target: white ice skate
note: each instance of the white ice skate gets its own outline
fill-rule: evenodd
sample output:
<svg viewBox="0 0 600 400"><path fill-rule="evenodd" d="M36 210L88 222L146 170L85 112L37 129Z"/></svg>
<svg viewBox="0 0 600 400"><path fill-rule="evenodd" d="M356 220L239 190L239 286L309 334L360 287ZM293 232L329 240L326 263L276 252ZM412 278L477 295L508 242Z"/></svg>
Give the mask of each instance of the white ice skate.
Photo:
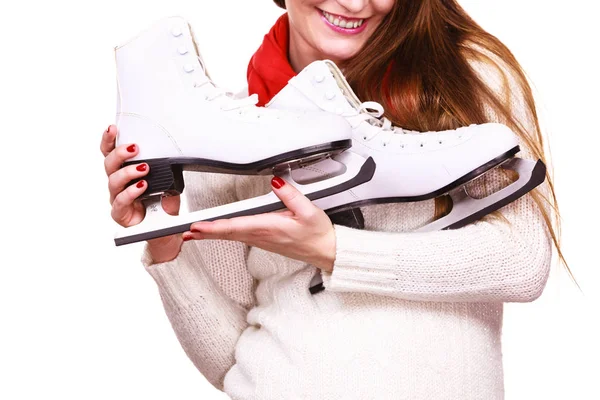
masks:
<svg viewBox="0 0 600 400"><path fill-rule="evenodd" d="M420 201L447 194L452 198L453 206L449 214L417 230L421 232L462 227L498 209L522 196L545 180L545 165L539 160L535 162L512 157L519 151L517 137L507 126L493 123L472 126L447 131L422 133L393 127L390 121L383 117L383 108L376 102L360 102L335 64L329 61L318 61L309 65L267 104L268 108L312 111L323 110L344 116L353 128L353 147L343 154L351 153L366 158L373 158L376 164L376 170L372 179L346 191L316 200L313 203L330 214L352 208L371 204ZM501 190L483 199L475 199L469 196L464 188L467 183L499 165L517 172L519 179ZM313 182L323 177L334 176L344 169L343 160L333 157L306 168L293 171L292 176L299 182ZM311 286L311 292L320 281L318 274Z"/></svg>
<svg viewBox="0 0 600 400"><path fill-rule="evenodd" d="M148 182L148 188L141 198L146 202L147 214L143 222L130 228L122 228L115 237L115 244L121 245L186 231L193 222L253 214L281 209L283 205L274 194L268 195L175 217L163 213L160 201L161 194L180 194L184 188L182 170L255 175L277 173L290 180L289 173L292 169L321 160L329 156L339 154L351 146L352 130L344 118L321 110L297 112L256 107L256 95L239 100L214 84L207 73L190 26L182 17L171 17L159 21L136 37L115 48L118 92L117 111L117 144L134 143L139 144L139 154L125 164L145 162L149 165L149 174L143 178ZM350 165L343 175L313 184L298 186L302 193L313 199L346 190L371 178L374 168L373 161L351 155L341 156Z"/></svg>

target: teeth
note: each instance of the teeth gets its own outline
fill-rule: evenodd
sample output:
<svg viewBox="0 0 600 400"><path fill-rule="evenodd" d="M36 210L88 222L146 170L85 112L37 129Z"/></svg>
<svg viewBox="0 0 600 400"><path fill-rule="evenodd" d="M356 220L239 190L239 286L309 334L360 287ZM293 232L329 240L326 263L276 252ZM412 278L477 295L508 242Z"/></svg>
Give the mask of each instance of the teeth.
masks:
<svg viewBox="0 0 600 400"><path fill-rule="evenodd" d="M322 11L323 14L332 25L338 26L342 28L351 29L355 29L359 27L363 24L364 20L364 19L357 20L353 21L347 21L342 18L335 16L332 15L324 11Z"/></svg>

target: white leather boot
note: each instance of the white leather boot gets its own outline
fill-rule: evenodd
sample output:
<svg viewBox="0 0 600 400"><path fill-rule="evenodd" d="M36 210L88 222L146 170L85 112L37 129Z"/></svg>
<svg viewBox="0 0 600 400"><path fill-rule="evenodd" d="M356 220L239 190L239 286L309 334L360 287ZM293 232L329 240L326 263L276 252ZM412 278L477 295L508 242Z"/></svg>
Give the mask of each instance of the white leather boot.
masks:
<svg viewBox="0 0 600 400"><path fill-rule="evenodd" d="M519 150L517 137L507 126L496 123L488 123L444 131L424 133L393 127L390 121L383 117L383 107L375 102L361 102L352 91L341 72L332 61L316 61L309 65L288 83L266 106L271 109L306 111L327 111L344 117L353 129L353 144L349 152L365 157L372 157L376 165L376 172L371 180L344 192L316 200L315 204L330 213L369 204L416 201L429 199L449 193L457 200L461 200L464 185L498 165L518 171L523 179L485 199L469 202L469 207L462 209L459 216L455 203L452 218L446 218L440 223L428 225L425 230L452 228L462 226L489 213L494 203L504 205L515 200L515 193L520 196L539 184L545 179L545 167L540 160L536 163L512 158ZM291 172L297 181L314 181L325 175L335 175L337 169L344 170L334 160L325 160L308 168Z"/></svg>
<svg viewBox="0 0 600 400"><path fill-rule="evenodd" d="M115 48L118 92L117 117L117 144L134 143L139 144L139 154L128 163L147 162L151 169L146 177L149 187L142 198L166 192L176 194L183 190L182 168L200 171L242 174L272 174L272 168L310 163L350 148L352 131L343 118L318 110L314 112L294 112L256 107L256 96L239 99L214 84L207 73L190 26L182 17L172 17L160 20L137 36Z"/></svg>
<svg viewBox="0 0 600 400"><path fill-rule="evenodd" d="M375 170L373 160L350 153L343 154L351 145L352 130L345 118L320 110L296 112L256 107L256 95L241 100L214 85L207 74L190 27L183 18L173 17L159 21L141 34L116 48L118 95L117 125L118 129L117 144L136 143L139 147L139 154L128 163L146 162L149 166L149 174L144 177L149 187L141 197L146 207L146 218L138 225L120 229L115 236L115 245L122 245L188 231L192 223L275 211L285 207L273 192L254 198L176 216L167 215L161 207L161 195L181 193L184 187L182 170L240 174L268 174L275 172L312 200L344 191L371 179ZM290 174L292 170L337 154L345 165L343 173L311 183L299 185Z"/></svg>
<svg viewBox="0 0 600 400"><path fill-rule="evenodd" d="M544 181L546 169L541 159L536 162L513 157L519 150L517 137L507 126L495 123L468 126L454 130L424 133L393 127L390 121L382 117L384 110L380 104L373 102L360 102L337 67L332 61L315 61L289 81L288 85L267 104L267 108L285 110L326 111L345 117L353 131L353 144L351 149L331 159L324 160L307 168L292 171L292 175L297 182L313 182L325 177L334 176L344 170L344 161L341 156L347 157L351 154L373 159L376 165L373 178L348 190L315 200L314 204L329 214L370 204L421 201L449 193L453 204L449 214L420 228L418 232L458 228L479 219L524 195ZM476 199L469 196L465 189L467 183L499 165L517 172L519 176L518 180L483 199ZM323 289L320 274L316 274L310 286L310 292L315 293Z"/></svg>

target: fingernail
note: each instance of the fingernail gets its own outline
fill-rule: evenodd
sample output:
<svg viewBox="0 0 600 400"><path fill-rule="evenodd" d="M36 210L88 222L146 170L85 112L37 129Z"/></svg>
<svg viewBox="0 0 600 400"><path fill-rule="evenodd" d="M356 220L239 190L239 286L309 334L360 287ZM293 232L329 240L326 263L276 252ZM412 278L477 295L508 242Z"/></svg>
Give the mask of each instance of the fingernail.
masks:
<svg viewBox="0 0 600 400"><path fill-rule="evenodd" d="M111 125L110 124L106 130L108 133L110 130Z"/></svg>
<svg viewBox="0 0 600 400"><path fill-rule="evenodd" d="M139 181L138 183L137 181L136 187L138 188L142 188L144 185L144 181Z"/></svg>
<svg viewBox="0 0 600 400"><path fill-rule="evenodd" d="M135 144L133 144L127 147L127 151L131 153L135 152L135 148L136 148Z"/></svg>
<svg viewBox="0 0 600 400"><path fill-rule="evenodd" d="M147 164L141 164L136 167L137 172L138 171L143 172L147 170Z"/></svg>
<svg viewBox="0 0 600 400"><path fill-rule="evenodd" d="M183 241L188 241L192 239L194 237L190 236L183 236Z"/></svg>
<svg viewBox="0 0 600 400"><path fill-rule="evenodd" d="M272 186L278 189L285 185L285 181L279 177L273 177L271 181Z"/></svg>

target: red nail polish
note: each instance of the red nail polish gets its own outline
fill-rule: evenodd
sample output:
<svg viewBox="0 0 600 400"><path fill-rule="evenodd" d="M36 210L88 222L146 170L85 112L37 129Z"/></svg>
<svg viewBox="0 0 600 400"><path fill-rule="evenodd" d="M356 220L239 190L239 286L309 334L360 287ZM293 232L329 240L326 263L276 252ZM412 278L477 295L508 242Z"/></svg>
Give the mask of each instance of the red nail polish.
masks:
<svg viewBox="0 0 600 400"><path fill-rule="evenodd" d="M111 125L109 125L106 131L109 132L110 130Z"/></svg>
<svg viewBox="0 0 600 400"><path fill-rule="evenodd" d="M141 164L136 167L137 172L138 171L143 172L147 170L147 164Z"/></svg>
<svg viewBox="0 0 600 400"><path fill-rule="evenodd" d="M127 147L127 151L131 153L135 152L135 148L136 148L135 144L133 144Z"/></svg>
<svg viewBox="0 0 600 400"><path fill-rule="evenodd" d="M273 177L271 181L272 186L278 189L285 185L285 181L279 177Z"/></svg>
<svg viewBox="0 0 600 400"><path fill-rule="evenodd" d="M190 236L183 236L183 241L188 241L192 239L192 237Z"/></svg>
<svg viewBox="0 0 600 400"><path fill-rule="evenodd" d="M138 188L142 188L144 185L144 181L139 181L138 183L137 181L136 187Z"/></svg>

